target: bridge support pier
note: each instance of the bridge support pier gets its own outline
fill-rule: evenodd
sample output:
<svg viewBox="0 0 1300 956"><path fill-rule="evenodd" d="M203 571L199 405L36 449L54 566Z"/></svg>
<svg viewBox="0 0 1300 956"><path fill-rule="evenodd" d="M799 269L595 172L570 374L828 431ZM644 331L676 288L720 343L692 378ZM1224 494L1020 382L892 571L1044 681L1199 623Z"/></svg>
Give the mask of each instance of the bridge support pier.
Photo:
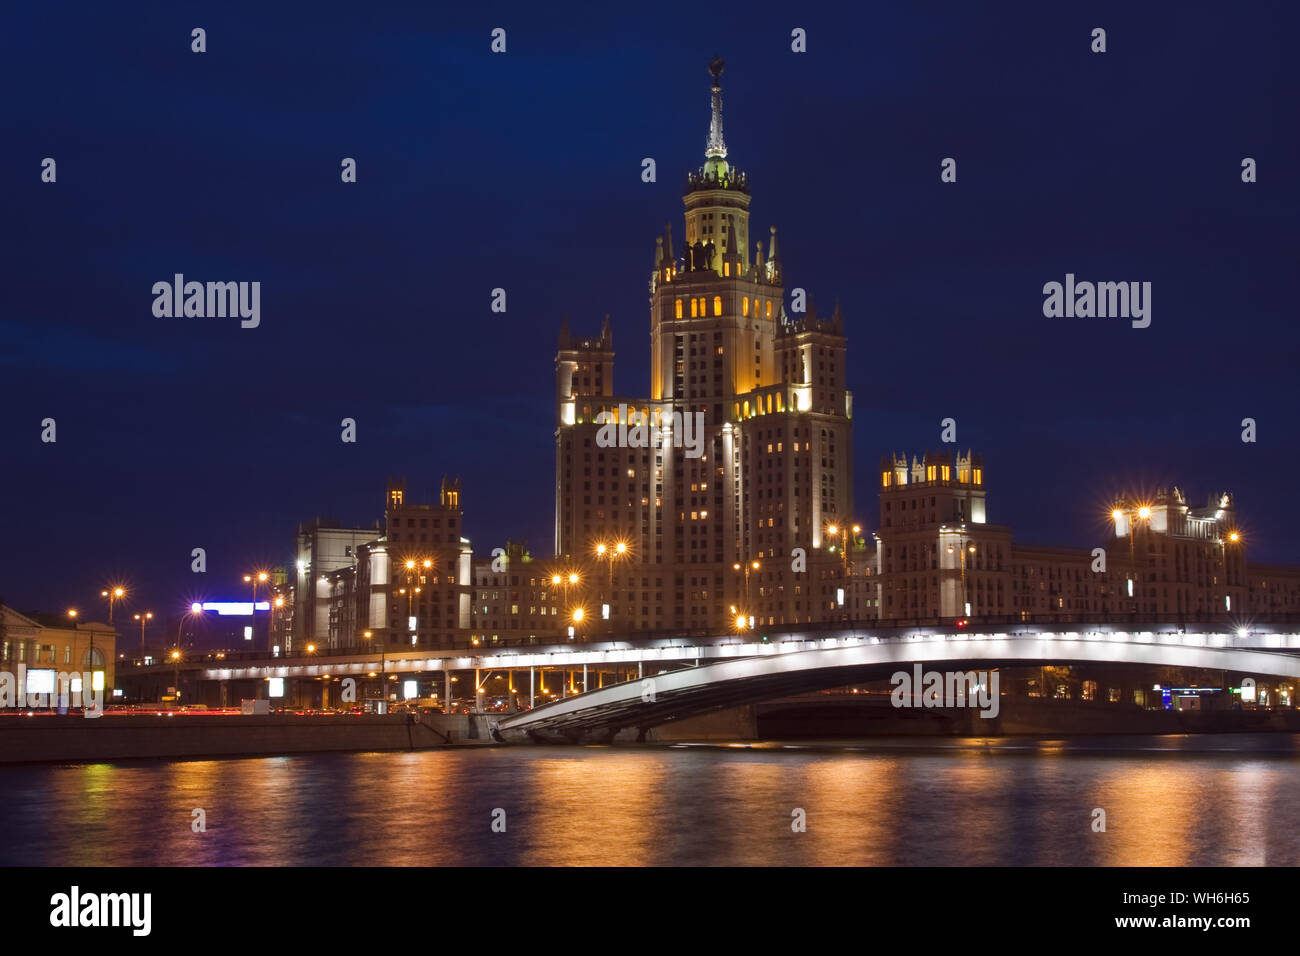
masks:
<svg viewBox="0 0 1300 956"><path fill-rule="evenodd" d="M529 696L530 710L535 706L535 686L534 682L535 674L535 668L530 665L529 672Z"/></svg>
<svg viewBox="0 0 1300 956"><path fill-rule="evenodd" d="M588 689L588 668L586 662L583 665L583 693L586 693Z"/></svg>

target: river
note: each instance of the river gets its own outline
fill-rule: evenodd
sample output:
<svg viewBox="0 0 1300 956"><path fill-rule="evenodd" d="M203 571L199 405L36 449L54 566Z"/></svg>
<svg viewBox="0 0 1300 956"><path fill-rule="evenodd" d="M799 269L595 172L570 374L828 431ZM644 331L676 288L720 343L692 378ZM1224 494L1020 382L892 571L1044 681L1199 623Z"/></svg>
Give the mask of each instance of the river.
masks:
<svg viewBox="0 0 1300 956"><path fill-rule="evenodd" d="M1061 739L895 738L858 742L624 747L514 747L236 759L0 767L8 809L0 822L0 863L7 865L434 865L1258 865L1300 865L1300 737L1283 735ZM1094 831L1094 809L1105 810L1105 832ZM194 831L200 808L207 830ZM801 810L807 831L796 830Z"/></svg>

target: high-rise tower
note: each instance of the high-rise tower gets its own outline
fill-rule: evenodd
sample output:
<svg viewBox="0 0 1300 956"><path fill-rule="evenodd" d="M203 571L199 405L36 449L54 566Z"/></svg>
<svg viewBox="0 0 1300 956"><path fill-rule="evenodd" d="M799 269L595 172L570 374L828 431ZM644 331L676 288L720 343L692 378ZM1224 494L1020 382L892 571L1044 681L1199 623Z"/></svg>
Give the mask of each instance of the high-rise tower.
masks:
<svg viewBox="0 0 1300 956"><path fill-rule="evenodd" d="M606 326L599 341L575 342L564 328L557 357L557 552L582 558L603 542L624 541L629 558L605 569L601 603L613 591L610 629L724 628L752 615L755 627L837 618L835 578L843 572L838 556L822 561L825 526L851 517L851 394L845 390L845 340L838 306L831 320L818 319L814 311L790 317L784 307L785 278L775 228L749 251L749 178L729 163L722 122L721 58L709 63L711 111L704 163L685 179L685 247L677 253L670 225L656 242L650 285L651 381L649 398L617 398L612 389L613 346ZM654 446L601 447L601 411L620 424L703 422L698 447L688 453L677 434L668 433Z"/></svg>

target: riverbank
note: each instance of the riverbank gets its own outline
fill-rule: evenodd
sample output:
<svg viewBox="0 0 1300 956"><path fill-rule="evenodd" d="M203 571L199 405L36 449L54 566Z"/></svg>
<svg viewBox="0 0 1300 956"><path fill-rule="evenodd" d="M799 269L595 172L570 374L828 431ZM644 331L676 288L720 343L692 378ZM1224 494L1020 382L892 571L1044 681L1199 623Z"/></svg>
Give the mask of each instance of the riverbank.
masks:
<svg viewBox="0 0 1300 956"><path fill-rule="evenodd" d="M491 745L487 715L446 714L399 715L296 715L114 714L110 712L99 718L49 715L0 719L0 764L72 762L149 758L244 757L312 753L409 750Z"/></svg>

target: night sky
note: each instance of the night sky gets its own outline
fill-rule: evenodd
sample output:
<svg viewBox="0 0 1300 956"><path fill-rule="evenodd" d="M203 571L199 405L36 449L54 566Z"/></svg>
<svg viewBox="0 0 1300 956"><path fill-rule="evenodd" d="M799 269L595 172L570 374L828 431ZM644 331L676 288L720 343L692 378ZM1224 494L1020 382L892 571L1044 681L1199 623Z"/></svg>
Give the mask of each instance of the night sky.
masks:
<svg viewBox="0 0 1300 956"><path fill-rule="evenodd" d="M879 457L936 447L942 417L957 419L959 444L984 453L991 518L1026 543L1094 546L1113 497L1178 483L1199 506L1210 492L1234 491L1253 560L1300 561L1287 511L1300 461L1295 392L1298 135L1295 3L975 4L919 4L607 4L577 15L557 5L315 3L293 13L267 3L11 4L2 16L4 281L0 288L0 597L18 609L97 611L104 582L125 580L133 609L173 612L194 597L240 598L247 569L291 560L296 525L319 514L367 527L380 517L387 475L406 475L410 498L435 500L442 474L462 475L467 529L478 553L520 537L540 556L553 546L553 354L562 317L586 335L612 316L618 393L648 393L648 276L656 237L670 220L681 252L683 174L702 163L709 118L708 58L721 54L728 158L752 177L752 236L778 225L788 288L805 287L826 314L839 299L848 331L858 518L875 528ZM1152 282L1152 323L1043 317L1043 285L1070 272L1082 280ZM261 327L243 330L235 318L155 318L151 286L180 272L197 281L261 281ZM191 548L207 549L208 574L190 573ZM341 158L357 159L358 183L340 183ZM942 158L958 160L957 184L939 182ZM507 53L489 52L492 28L507 29ZM358 443L340 442L342 418L357 419ZM808 53L790 52L792 28L807 30ZM490 312L492 288L507 289L508 312ZM1095 26L1106 28L1108 53L1089 52ZM207 53L191 53L191 28L207 30ZM1257 419L1258 443L1242 443L1240 421ZM1258 183L1240 181L1245 156L1258 160ZM657 160L658 182L641 182L642 158ZM57 183L40 182L44 157L56 158ZM40 442L45 417L57 420L57 443Z"/></svg>

